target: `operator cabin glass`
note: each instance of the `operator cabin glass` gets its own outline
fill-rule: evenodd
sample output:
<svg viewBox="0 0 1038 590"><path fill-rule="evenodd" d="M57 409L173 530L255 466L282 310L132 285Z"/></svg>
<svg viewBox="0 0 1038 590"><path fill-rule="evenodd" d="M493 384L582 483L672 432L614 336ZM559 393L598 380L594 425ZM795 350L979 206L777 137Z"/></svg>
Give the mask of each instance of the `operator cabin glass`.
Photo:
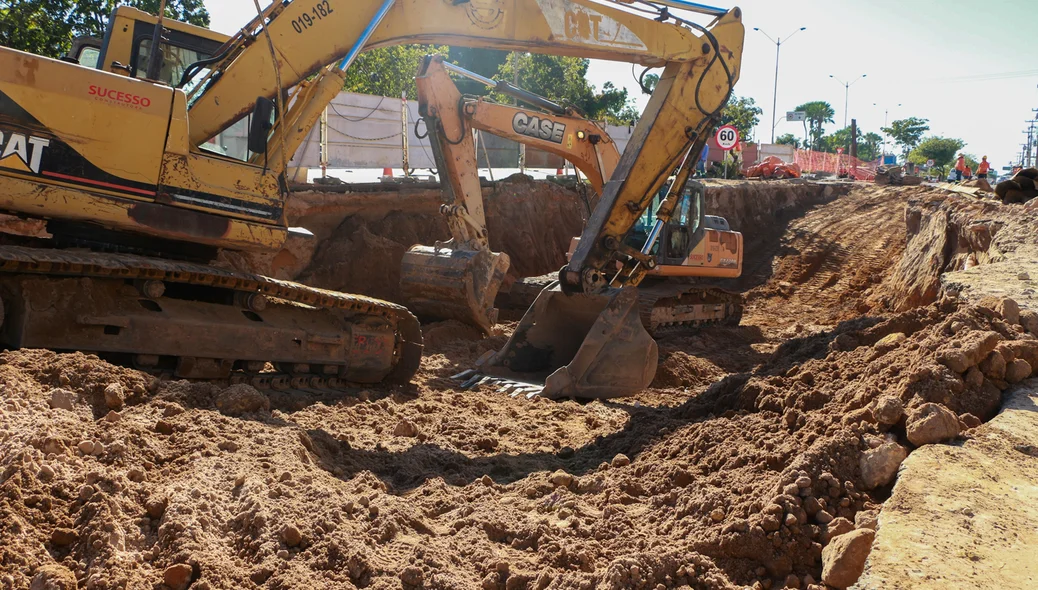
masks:
<svg viewBox="0 0 1038 590"><path fill-rule="evenodd" d="M249 123L249 117L247 116L198 147L205 151L247 162L251 155L247 146ZM209 54L167 43L160 43L163 59L158 79L174 87L179 84L184 72L191 64L211 57ZM151 52L151 39L146 38L140 41L134 71L135 78L145 79ZM196 74L181 88L189 93L193 86L205 77L207 70L203 69Z"/></svg>

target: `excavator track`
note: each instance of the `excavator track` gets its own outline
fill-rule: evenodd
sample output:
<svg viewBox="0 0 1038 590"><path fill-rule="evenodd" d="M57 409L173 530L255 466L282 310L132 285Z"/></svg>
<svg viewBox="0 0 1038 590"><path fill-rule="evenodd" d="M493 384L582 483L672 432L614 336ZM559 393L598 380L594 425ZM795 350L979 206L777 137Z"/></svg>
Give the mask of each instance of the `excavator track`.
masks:
<svg viewBox="0 0 1038 590"><path fill-rule="evenodd" d="M672 334L686 332L693 328L714 324L738 325L741 319L743 302L740 293L714 287L701 287L678 283L660 283L647 285L643 284L638 287L638 300L640 316L647 331L654 337L660 337Z"/></svg>
<svg viewBox="0 0 1038 590"><path fill-rule="evenodd" d="M0 245L0 338L5 346L76 350L127 359L127 364L154 374L221 383L249 383L261 389L315 391L342 389L350 384L408 383L421 360L422 342L420 323L405 307L368 297L329 291L263 276L193 263L124 254Z"/></svg>

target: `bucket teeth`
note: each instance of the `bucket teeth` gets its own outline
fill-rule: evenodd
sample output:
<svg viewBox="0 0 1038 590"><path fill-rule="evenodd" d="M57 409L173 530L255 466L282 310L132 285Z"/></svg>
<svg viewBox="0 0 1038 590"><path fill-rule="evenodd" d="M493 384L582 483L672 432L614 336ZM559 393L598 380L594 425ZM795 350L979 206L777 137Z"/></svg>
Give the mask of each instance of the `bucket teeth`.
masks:
<svg viewBox="0 0 1038 590"><path fill-rule="evenodd" d="M543 390L543 386L531 383L483 374L471 369L452 376L452 380L460 382L459 389L469 389L481 385L490 385L496 387L497 393L502 393L514 398L520 396L530 399L540 394Z"/></svg>

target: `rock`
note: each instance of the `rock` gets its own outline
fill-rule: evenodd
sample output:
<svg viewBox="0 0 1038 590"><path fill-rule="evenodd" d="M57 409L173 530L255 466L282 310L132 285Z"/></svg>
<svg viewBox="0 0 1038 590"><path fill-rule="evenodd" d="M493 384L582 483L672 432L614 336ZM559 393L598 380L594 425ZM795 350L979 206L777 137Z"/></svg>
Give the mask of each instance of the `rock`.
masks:
<svg viewBox="0 0 1038 590"><path fill-rule="evenodd" d="M997 345L1002 339L1001 335L993 331L980 331L976 332L970 332L965 338L962 350L966 357L967 365L975 365L981 362Z"/></svg>
<svg viewBox="0 0 1038 590"><path fill-rule="evenodd" d="M229 440L225 440L218 443L218 449L229 452L234 452L239 449L239 445L235 441Z"/></svg>
<svg viewBox="0 0 1038 590"><path fill-rule="evenodd" d="M1020 325L1026 330L1032 334L1038 336L1038 312L1030 310L1025 310L1020 313Z"/></svg>
<svg viewBox="0 0 1038 590"><path fill-rule="evenodd" d="M611 465L614 467L620 467L630 465L631 461L626 455L622 454L618 454L611 460Z"/></svg>
<svg viewBox="0 0 1038 590"><path fill-rule="evenodd" d="M572 475L561 470L558 470L551 474L549 479L552 484L557 487L568 487L573 481L573 477Z"/></svg>
<svg viewBox="0 0 1038 590"><path fill-rule="evenodd" d="M176 564L167 568L163 574L163 580L165 584L174 590L185 590L191 580L192 572L192 567L187 564Z"/></svg>
<svg viewBox="0 0 1038 590"><path fill-rule="evenodd" d="M996 350L989 353L978 367L982 373L990 379L995 380L1001 380L1005 378L1006 363L1005 359L1000 352Z"/></svg>
<svg viewBox="0 0 1038 590"><path fill-rule="evenodd" d="M51 481L55 476L55 472L53 468L47 465L43 465L38 472L37 476L40 481L45 483Z"/></svg>
<svg viewBox="0 0 1038 590"><path fill-rule="evenodd" d="M1023 281L1029 281L1031 280L1028 272L1021 272L1017 274L1017 279Z"/></svg>
<svg viewBox="0 0 1038 590"><path fill-rule="evenodd" d="M823 525L828 523L833 520L833 516L828 511L824 510L819 510L814 516L815 521Z"/></svg>
<svg viewBox="0 0 1038 590"><path fill-rule="evenodd" d="M110 423L115 423L119 421L122 416L118 411L114 410L110 410L105 416L105 420Z"/></svg>
<svg viewBox="0 0 1038 590"><path fill-rule="evenodd" d="M962 427L966 429L971 428L976 428L982 424L979 418L975 415L971 413L959 413L959 422Z"/></svg>
<svg viewBox="0 0 1038 590"><path fill-rule="evenodd" d="M1013 384L1017 383L1029 377L1032 371L1032 367L1026 360L1020 359L1016 359L1006 367L1005 375L1005 379L1008 383Z"/></svg>
<svg viewBox="0 0 1038 590"><path fill-rule="evenodd" d="M409 590L413 588L422 588L424 585L424 572L419 568L415 566L410 566L403 569L399 575L401 582L401 584L405 590Z"/></svg>
<svg viewBox="0 0 1038 590"><path fill-rule="evenodd" d="M958 418L952 411L941 405L931 403L927 403L920 406L909 415L906 423L907 437L910 442L917 446L936 443L952 439L958 436L960 431Z"/></svg>
<svg viewBox="0 0 1038 590"><path fill-rule="evenodd" d="M104 392L105 405L111 410L117 411L123 408L125 397L125 391L123 385L118 382L113 382L105 387Z"/></svg>
<svg viewBox="0 0 1038 590"><path fill-rule="evenodd" d="M803 502L803 507L806 513L812 516L822 509L822 508L818 500L813 496L807 496Z"/></svg>
<svg viewBox="0 0 1038 590"><path fill-rule="evenodd" d="M838 588L846 588L854 584L864 571L865 562L870 551L876 532L869 529L859 529L834 538L822 551L822 581L826 584Z"/></svg>
<svg viewBox="0 0 1038 590"><path fill-rule="evenodd" d="M970 367L970 363L966 353L960 350L943 350L938 355L937 360L954 372L960 374L964 372Z"/></svg>
<svg viewBox="0 0 1038 590"><path fill-rule="evenodd" d="M999 304L997 310L1006 322L1012 325L1019 323L1020 317L1020 308L1017 302L1013 299L1005 298Z"/></svg>
<svg viewBox="0 0 1038 590"><path fill-rule="evenodd" d="M872 411L875 418L878 423L886 425L894 425L900 420L904 412L904 406L900 399L894 396L884 396L877 401Z"/></svg>
<svg viewBox="0 0 1038 590"><path fill-rule="evenodd" d="M93 454L95 443L89 440L84 440L78 443L77 447L83 455L89 455Z"/></svg>
<svg viewBox="0 0 1038 590"><path fill-rule="evenodd" d="M292 547L298 546L302 541L302 535L299 529L293 525L286 525L281 532L281 539L287 546Z"/></svg>
<svg viewBox="0 0 1038 590"><path fill-rule="evenodd" d="M225 415L234 416L266 410L270 409L270 402L268 398L253 387L247 384L237 384L229 387L220 392L215 399L215 404L219 411Z"/></svg>
<svg viewBox="0 0 1038 590"><path fill-rule="evenodd" d="M983 373L976 367L970 367L966 373L964 379L967 385L974 389L980 388L983 383L984 379Z"/></svg>
<svg viewBox="0 0 1038 590"><path fill-rule="evenodd" d="M767 514L762 518L761 526L764 530L769 532L776 531L781 527L781 522L778 516L774 514Z"/></svg>
<svg viewBox="0 0 1038 590"><path fill-rule="evenodd" d="M161 434L168 435L172 434L174 430L173 425L165 420L161 419L156 422L155 431Z"/></svg>
<svg viewBox="0 0 1038 590"><path fill-rule="evenodd" d="M418 436L418 427L412 422L408 420L401 420L395 427L393 432L394 436L412 438Z"/></svg>
<svg viewBox="0 0 1038 590"><path fill-rule="evenodd" d="M710 517L713 522L719 522L724 519L725 514L723 509L719 508L715 508L710 512Z"/></svg>
<svg viewBox="0 0 1038 590"><path fill-rule="evenodd" d="M794 482L798 488L803 489L810 488L812 484L811 478L806 476L801 476Z"/></svg>
<svg viewBox="0 0 1038 590"><path fill-rule="evenodd" d="M828 543L834 538L838 536L854 530L856 526L851 521L843 517L838 517L829 522L826 526L822 540L823 544Z"/></svg>
<svg viewBox="0 0 1038 590"><path fill-rule="evenodd" d="M162 416L167 418L176 416L185 412L184 408L178 404L174 403L170 403L169 405L164 408Z"/></svg>
<svg viewBox="0 0 1038 590"><path fill-rule="evenodd" d="M867 490L886 485L894 479L901 464L908 455L907 450L895 442L889 442L863 453L859 462L862 479Z"/></svg>
<svg viewBox="0 0 1038 590"><path fill-rule="evenodd" d="M789 574L785 580L785 588L791 588L789 589L799 590L801 586L801 580L797 575L793 574Z"/></svg>
<svg viewBox="0 0 1038 590"><path fill-rule="evenodd" d="M147 514L153 519L157 520L162 517L167 507L168 503L167 499L154 499L148 501L145 506Z"/></svg>
<svg viewBox="0 0 1038 590"><path fill-rule="evenodd" d="M69 390L58 388L50 390L49 399L49 404L51 408L72 411L74 406L75 394Z"/></svg>
<svg viewBox="0 0 1038 590"><path fill-rule="evenodd" d="M58 546L66 546L71 545L78 540L78 535L74 530L67 528L56 528L51 535L51 543Z"/></svg>
<svg viewBox="0 0 1038 590"><path fill-rule="evenodd" d="M858 529L865 529L876 530L878 525L878 515L875 511L869 510L863 510L858 512L855 516L854 526Z"/></svg>
<svg viewBox="0 0 1038 590"><path fill-rule="evenodd" d="M881 350L889 350L894 348L899 344L905 341L907 337L904 333L898 332L888 334L888 335L877 341L874 347Z"/></svg>
<svg viewBox="0 0 1038 590"><path fill-rule="evenodd" d="M52 563L38 568L30 583L29 590L76 590L78 586L75 574L70 570L62 565L56 563Z"/></svg>

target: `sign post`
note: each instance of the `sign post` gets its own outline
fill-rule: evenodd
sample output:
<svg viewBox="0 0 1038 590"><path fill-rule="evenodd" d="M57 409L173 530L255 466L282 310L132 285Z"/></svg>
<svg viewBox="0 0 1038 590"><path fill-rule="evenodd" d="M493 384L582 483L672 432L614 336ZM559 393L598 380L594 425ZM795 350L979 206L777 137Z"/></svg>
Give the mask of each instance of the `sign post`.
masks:
<svg viewBox="0 0 1038 590"><path fill-rule="evenodd" d="M727 162L729 151L738 145L739 139L739 133L737 128L731 125L725 125L717 129L715 136L715 140L720 148L724 151L724 157L721 162L724 168L724 176L727 180Z"/></svg>

